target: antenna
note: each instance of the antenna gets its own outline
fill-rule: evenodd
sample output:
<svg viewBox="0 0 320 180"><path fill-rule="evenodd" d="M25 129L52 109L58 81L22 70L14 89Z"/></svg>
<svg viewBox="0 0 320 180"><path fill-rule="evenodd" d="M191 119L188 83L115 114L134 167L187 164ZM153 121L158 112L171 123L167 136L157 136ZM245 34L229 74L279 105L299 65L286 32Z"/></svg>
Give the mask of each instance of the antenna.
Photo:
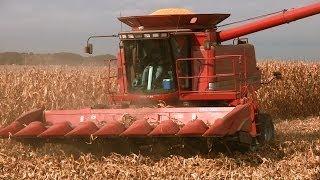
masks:
<svg viewBox="0 0 320 180"><path fill-rule="evenodd" d="M176 32L178 32L179 26L181 15L179 15L178 22L177 23Z"/></svg>
<svg viewBox="0 0 320 180"><path fill-rule="evenodd" d="M123 24L120 20L121 32L123 31ZM122 14L120 10L120 17L122 17Z"/></svg>

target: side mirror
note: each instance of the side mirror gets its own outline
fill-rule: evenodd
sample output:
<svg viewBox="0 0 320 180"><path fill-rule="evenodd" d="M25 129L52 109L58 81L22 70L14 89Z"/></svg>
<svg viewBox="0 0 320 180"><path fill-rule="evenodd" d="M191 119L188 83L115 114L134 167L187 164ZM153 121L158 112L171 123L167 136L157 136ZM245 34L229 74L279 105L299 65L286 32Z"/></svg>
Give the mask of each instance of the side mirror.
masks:
<svg viewBox="0 0 320 180"><path fill-rule="evenodd" d="M278 71L274 71L276 72L273 72L273 77L270 79L260 83L263 84L265 85L270 83L275 80L281 80L282 78L282 73Z"/></svg>
<svg viewBox="0 0 320 180"><path fill-rule="evenodd" d="M278 71L274 71L276 72L273 72L273 75L275 79L280 80L282 79L282 73Z"/></svg>
<svg viewBox="0 0 320 180"><path fill-rule="evenodd" d="M85 48L85 53L92 54L93 52L93 45L91 44L87 44L87 46Z"/></svg>
<svg viewBox="0 0 320 180"><path fill-rule="evenodd" d="M114 58L105 60L104 59L104 63L110 67L112 64L117 62L117 59L112 59Z"/></svg>

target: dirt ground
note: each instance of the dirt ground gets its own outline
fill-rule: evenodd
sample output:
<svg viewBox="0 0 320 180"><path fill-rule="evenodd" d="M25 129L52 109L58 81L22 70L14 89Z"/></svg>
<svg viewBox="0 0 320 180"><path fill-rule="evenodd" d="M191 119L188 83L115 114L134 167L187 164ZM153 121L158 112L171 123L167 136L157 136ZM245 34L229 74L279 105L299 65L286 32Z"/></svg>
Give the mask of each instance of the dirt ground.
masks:
<svg viewBox="0 0 320 180"><path fill-rule="evenodd" d="M165 157L161 157L154 155L142 155L136 154L122 155L114 153L99 155L72 150L67 146L48 144L40 148L33 148L29 146L18 143L12 140L1 140L0 155L0 178L3 179L226 179L320 179L320 117L315 117L311 118L287 120L275 120L277 136L275 143L255 152L240 153L240 152L213 152L203 155L194 155L190 156L170 155Z"/></svg>

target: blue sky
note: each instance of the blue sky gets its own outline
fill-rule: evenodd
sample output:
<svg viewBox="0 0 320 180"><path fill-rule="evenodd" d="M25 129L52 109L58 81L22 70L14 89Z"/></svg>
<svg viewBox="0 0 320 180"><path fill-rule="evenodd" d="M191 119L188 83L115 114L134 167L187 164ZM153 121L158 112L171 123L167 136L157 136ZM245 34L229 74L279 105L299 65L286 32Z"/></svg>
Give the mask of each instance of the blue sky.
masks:
<svg viewBox="0 0 320 180"><path fill-rule="evenodd" d="M112 34L120 31L120 24L116 19L121 13L123 16L130 15L139 15L148 14L159 8L176 7L181 7L190 9L198 13L231 13L231 17L225 22L229 22L264 14L288 8L297 7L320 1L318 0L265 0L261 1L253 0L243 0L239 1L233 0L167 0L120 0L116 1L112 0L57 0L53 1L37 0L0 0L0 52L11 51L43 53L60 52L62 51L67 52L82 53L86 38L90 35L97 34ZM268 58L283 59L307 59L311 60L320 59L320 14L312 17L254 34L246 36L250 38L250 42L256 45L257 57L260 59ZM115 54L117 50L117 39L111 39L109 40L96 40L94 45L96 54L103 54L108 53Z"/></svg>

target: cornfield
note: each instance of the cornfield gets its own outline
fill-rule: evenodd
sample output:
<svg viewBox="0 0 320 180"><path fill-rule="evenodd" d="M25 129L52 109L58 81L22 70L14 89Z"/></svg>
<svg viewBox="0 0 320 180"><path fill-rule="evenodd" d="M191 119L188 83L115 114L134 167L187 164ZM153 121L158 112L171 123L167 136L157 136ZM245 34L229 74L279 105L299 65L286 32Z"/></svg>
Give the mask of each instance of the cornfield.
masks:
<svg viewBox="0 0 320 180"><path fill-rule="evenodd" d="M0 105L1 109L0 116L2 123L7 123L14 119L22 113L33 108L45 107L48 109L71 109L85 107L90 107L97 104L106 104L109 90L116 86L113 79L109 79L108 73L106 69L93 66L80 67L60 66L0 66Z"/></svg>
<svg viewBox="0 0 320 180"><path fill-rule="evenodd" d="M320 179L320 121L319 117L320 111L320 63L267 61L259 64L263 72L264 79L271 77L273 71L281 71L284 79L264 86L258 91L257 95L261 108L275 117L277 136L275 143L257 152L237 153L220 153L212 152L207 155L189 156L171 155L167 157L147 156L137 154L125 155L113 154L98 155L80 152L66 145L49 144L37 149L9 140L0 140L0 179L134 179L221 179L225 178L236 179L242 178L247 179L268 179L272 178L289 179ZM27 110L44 106L48 109L70 109L88 107L98 104L106 104L108 97L108 91L116 86L115 82L108 78L108 70L103 67L33 66L0 66L0 124L7 124Z"/></svg>
<svg viewBox="0 0 320 180"><path fill-rule="evenodd" d="M258 92L258 98L260 102L261 107L266 111L276 117L282 118L303 117L312 116L316 116L320 115L320 63L308 62L264 62L259 64L263 71L263 79L267 79L268 77L272 77L272 73L275 71L280 71L283 75L283 80L264 86Z"/></svg>
<svg viewBox="0 0 320 180"><path fill-rule="evenodd" d="M115 91L115 80L108 78L108 68L93 66L78 67L62 66L0 66L0 119L5 123L12 120L25 111L44 106L48 109L69 109L89 107L99 104L106 104L109 90ZM258 99L260 102L261 108L276 117L282 118L314 116L320 114L320 63L291 62L264 62L259 64L263 72L263 79L271 78L274 71L280 71L283 75L283 80L274 82L268 85L264 85L258 92Z"/></svg>

